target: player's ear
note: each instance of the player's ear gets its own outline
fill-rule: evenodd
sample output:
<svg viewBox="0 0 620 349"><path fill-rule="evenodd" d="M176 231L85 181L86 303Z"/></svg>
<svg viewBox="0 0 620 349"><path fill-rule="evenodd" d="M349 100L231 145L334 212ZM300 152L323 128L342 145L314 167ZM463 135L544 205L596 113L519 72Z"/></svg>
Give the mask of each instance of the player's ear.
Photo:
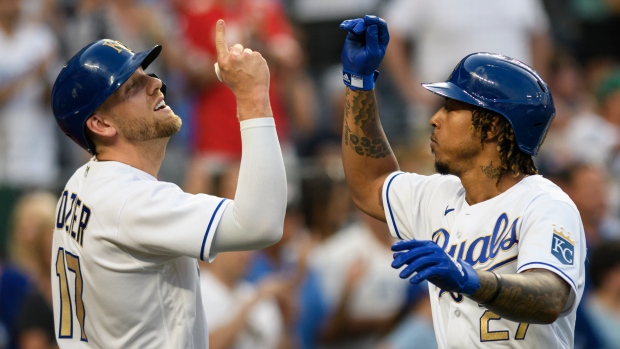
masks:
<svg viewBox="0 0 620 349"><path fill-rule="evenodd" d="M117 133L116 126L112 123L110 118L106 114L96 111L86 122L86 127L89 132L88 133L95 137L93 138L109 138L114 137Z"/></svg>
<svg viewBox="0 0 620 349"><path fill-rule="evenodd" d="M501 129L498 122L499 121L497 116L492 120L488 129L486 132L486 136L485 140L490 141L495 141L498 139Z"/></svg>

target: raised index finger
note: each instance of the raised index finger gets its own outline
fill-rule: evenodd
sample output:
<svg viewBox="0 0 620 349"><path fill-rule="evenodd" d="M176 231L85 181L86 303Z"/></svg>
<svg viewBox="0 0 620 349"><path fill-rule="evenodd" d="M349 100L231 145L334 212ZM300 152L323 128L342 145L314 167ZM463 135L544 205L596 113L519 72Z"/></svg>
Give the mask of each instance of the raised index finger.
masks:
<svg viewBox="0 0 620 349"><path fill-rule="evenodd" d="M228 53L228 47L225 38L225 24L223 19L219 19L216 24L215 37L215 43L218 59L225 57Z"/></svg>

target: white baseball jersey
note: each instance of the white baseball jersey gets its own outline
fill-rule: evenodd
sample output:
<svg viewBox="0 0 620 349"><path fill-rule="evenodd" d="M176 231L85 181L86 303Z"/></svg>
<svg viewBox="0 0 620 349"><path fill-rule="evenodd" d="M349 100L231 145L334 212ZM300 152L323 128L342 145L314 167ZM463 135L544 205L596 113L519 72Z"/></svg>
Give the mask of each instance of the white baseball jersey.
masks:
<svg viewBox="0 0 620 349"><path fill-rule="evenodd" d="M397 238L433 240L451 255L466 261L476 269L495 271L501 274L519 273L532 268L551 270L565 280L572 287L566 308L555 322L549 325L518 323L504 319L460 294L445 292L429 283L435 333L440 348L573 348L575 313L583 292L584 284L585 236L579 213L571 199L553 183L539 175L528 176L514 186L498 196L471 206L465 201L465 191L458 177L437 175L425 176L400 172L395 172L386 179L383 188L383 200L386 217L391 233Z"/></svg>
<svg viewBox="0 0 620 349"><path fill-rule="evenodd" d="M193 195L185 193L176 185L159 181L151 175L125 164L112 161L99 162L92 160L77 171L68 182L59 200L53 242L52 270L53 302L57 341L62 348L208 348L207 328L202 306L197 259L208 260L213 236L223 211L229 200L201 194Z"/></svg>

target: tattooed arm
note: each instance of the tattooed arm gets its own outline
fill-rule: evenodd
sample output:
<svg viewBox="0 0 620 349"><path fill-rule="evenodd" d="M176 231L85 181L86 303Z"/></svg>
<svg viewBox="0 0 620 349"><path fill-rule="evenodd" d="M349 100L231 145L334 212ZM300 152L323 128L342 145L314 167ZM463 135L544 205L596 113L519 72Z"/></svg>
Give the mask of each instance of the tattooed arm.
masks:
<svg viewBox="0 0 620 349"><path fill-rule="evenodd" d="M531 269L519 274L501 274L501 289L496 299L484 306L498 315L511 321L544 324L549 324L555 321L566 306L570 292L570 285L556 274L550 271L542 269ZM479 303L485 302L491 298L497 289L498 285L496 278L491 272L477 271L481 287L470 298Z"/></svg>
<svg viewBox="0 0 620 349"><path fill-rule="evenodd" d="M353 200L361 210L373 217L385 221L385 216L382 206L381 191L384 180L391 173L400 169L384 133L379 119L376 100L374 91L352 90L346 87L345 107L343 125L342 149L343 163L347 181Z"/></svg>

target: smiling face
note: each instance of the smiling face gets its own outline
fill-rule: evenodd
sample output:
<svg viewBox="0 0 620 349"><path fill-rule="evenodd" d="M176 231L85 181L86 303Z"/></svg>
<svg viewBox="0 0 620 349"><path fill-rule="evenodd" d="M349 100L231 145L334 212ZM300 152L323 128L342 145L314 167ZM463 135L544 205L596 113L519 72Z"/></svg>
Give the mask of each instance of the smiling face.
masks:
<svg viewBox="0 0 620 349"><path fill-rule="evenodd" d="M482 150L480 131L473 130L472 121L472 115L473 107L468 104L454 100L446 98L444 106L435 113L430 119L430 123L433 128L430 147L435 157L435 167L437 172L441 174L452 174L458 176L475 166L474 158L478 157Z"/></svg>
<svg viewBox="0 0 620 349"><path fill-rule="evenodd" d="M132 75L102 106L102 111L111 117L117 129L118 135L130 143L135 143L164 138L169 138L180 130L182 123L181 119L165 103L163 94L161 90L162 84L159 79L146 75L140 66Z"/></svg>

